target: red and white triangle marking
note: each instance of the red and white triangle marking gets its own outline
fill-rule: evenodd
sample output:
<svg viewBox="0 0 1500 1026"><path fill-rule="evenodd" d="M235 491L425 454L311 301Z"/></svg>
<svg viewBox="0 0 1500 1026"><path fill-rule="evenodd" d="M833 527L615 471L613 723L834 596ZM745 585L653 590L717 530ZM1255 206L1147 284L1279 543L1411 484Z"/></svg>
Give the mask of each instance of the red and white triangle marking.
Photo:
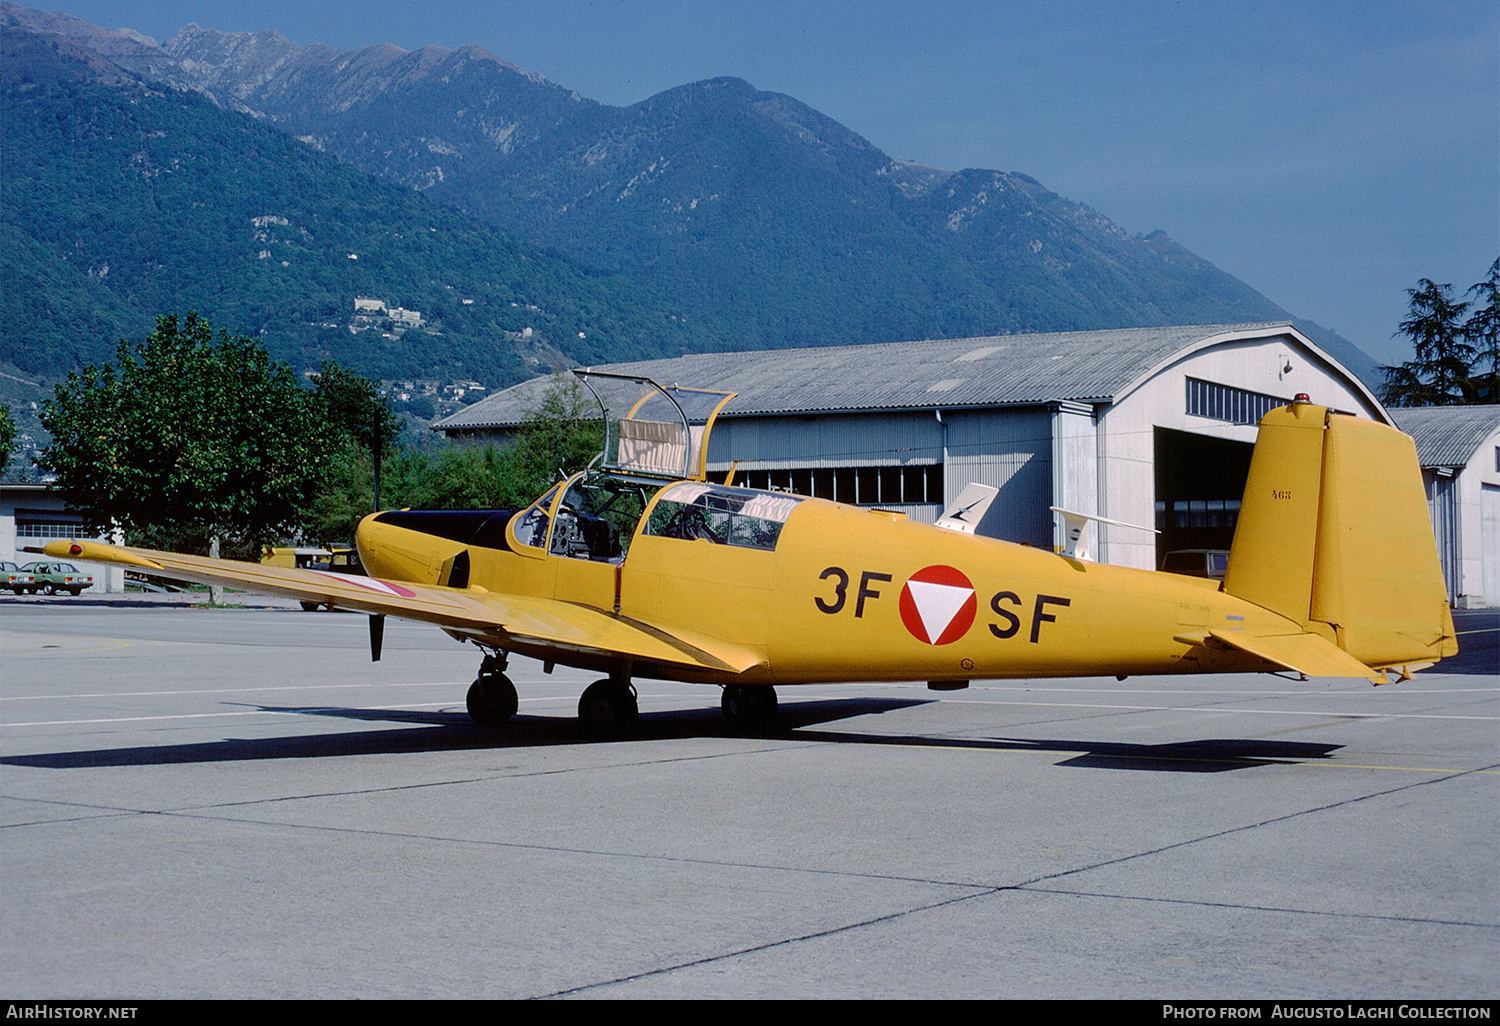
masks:
<svg viewBox="0 0 1500 1026"><path fill-rule="evenodd" d="M911 634L919 640L932 645L948 644L964 636L973 622L978 604L974 586L960 570L942 565L933 565L914 573L904 585L900 601L900 610L903 622Z"/></svg>

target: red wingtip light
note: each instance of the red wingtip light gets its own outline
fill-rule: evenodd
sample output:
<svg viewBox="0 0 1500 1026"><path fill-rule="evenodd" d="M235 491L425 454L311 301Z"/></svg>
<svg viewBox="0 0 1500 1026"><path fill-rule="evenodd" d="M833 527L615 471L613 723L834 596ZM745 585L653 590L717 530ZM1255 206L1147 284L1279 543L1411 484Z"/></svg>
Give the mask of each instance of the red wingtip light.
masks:
<svg viewBox="0 0 1500 1026"><path fill-rule="evenodd" d="M70 544L70 554L77 556L83 552L83 547L76 543Z"/></svg>

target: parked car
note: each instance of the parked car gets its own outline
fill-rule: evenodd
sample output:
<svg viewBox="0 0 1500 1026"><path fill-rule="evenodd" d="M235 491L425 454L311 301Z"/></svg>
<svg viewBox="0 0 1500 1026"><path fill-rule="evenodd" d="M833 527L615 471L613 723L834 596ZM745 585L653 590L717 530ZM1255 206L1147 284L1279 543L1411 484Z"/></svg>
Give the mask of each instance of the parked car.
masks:
<svg viewBox="0 0 1500 1026"><path fill-rule="evenodd" d="M360 561L358 550L354 548L334 548L326 561L315 561L310 564L311 569L363 576L368 576Z"/></svg>
<svg viewBox="0 0 1500 1026"><path fill-rule="evenodd" d="M24 592L33 593L36 589L34 575L22 571L16 563L10 562L0 562L0 586L11 591L16 595L20 595Z"/></svg>
<svg viewBox="0 0 1500 1026"><path fill-rule="evenodd" d="M326 571L352 575L368 576L361 563L358 551L354 548L335 548L328 552L327 560L317 560L304 565L313 570ZM317 602L304 600L299 603L304 611L316 611L321 605ZM331 611L334 607L328 604L327 608Z"/></svg>
<svg viewBox="0 0 1500 1026"><path fill-rule="evenodd" d="M265 565L294 568L318 568L319 560L326 560L332 555L328 549L317 547L275 547L267 546L263 548L260 562Z"/></svg>
<svg viewBox="0 0 1500 1026"><path fill-rule="evenodd" d="M33 593L39 589L50 596L62 590L76 596L93 584L92 576L81 572L72 564L61 562L32 562L20 568L20 573L33 575L33 585L26 589Z"/></svg>

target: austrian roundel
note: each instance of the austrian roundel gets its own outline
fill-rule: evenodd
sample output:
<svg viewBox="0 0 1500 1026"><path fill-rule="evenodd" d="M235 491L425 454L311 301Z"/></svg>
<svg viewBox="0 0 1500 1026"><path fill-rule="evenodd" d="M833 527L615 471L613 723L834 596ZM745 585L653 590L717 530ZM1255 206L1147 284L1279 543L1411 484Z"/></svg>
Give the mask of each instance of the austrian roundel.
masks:
<svg viewBox="0 0 1500 1026"><path fill-rule="evenodd" d="M977 599L974 587L965 574L955 568L944 565L932 565L914 573L903 586L899 602L901 618L908 631L919 640L932 645L946 645L963 637L972 625L977 611Z"/></svg>

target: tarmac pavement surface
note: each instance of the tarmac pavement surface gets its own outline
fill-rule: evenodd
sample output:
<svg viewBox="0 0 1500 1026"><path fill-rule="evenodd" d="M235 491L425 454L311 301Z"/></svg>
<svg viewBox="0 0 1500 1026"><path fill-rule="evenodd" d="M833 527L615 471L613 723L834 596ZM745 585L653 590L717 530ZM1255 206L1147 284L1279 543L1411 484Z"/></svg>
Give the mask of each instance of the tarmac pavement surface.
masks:
<svg viewBox="0 0 1500 1026"><path fill-rule="evenodd" d="M481 653L431 627L388 620L382 662L370 663L365 618L250 598L242 609L102 597L0 600L0 991L16 999L597 997L1493 999L1500 995L1500 615L1458 613L1463 655L1398 685L1258 676L1000 681L937 694L918 684L782 688L776 728L748 737L726 727L715 688L640 680L640 731L630 741L585 743L575 725L577 698L593 675L513 659L521 712L506 728L477 728L463 708Z"/></svg>

